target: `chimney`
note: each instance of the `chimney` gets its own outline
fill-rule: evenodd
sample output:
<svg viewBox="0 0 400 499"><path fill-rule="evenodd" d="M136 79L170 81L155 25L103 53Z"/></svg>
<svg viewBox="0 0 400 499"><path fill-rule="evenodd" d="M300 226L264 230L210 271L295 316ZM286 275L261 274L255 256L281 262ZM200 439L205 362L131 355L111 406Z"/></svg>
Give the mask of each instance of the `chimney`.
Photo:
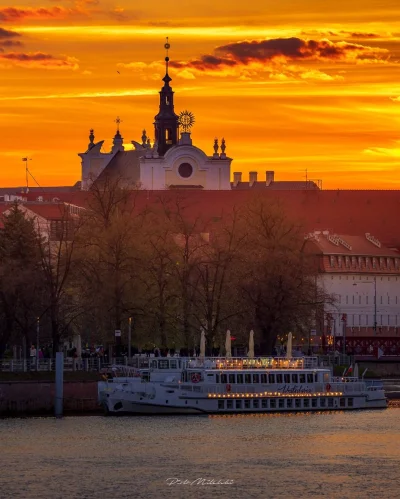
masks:
<svg viewBox="0 0 400 499"><path fill-rule="evenodd" d="M233 174L234 178L234 182L233 183L235 188L242 180L242 172L234 172Z"/></svg>
<svg viewBox="0 0 400 499"><path fill-rule="evenodd" d="M274 182L274 171L266 171L266 185L268 186L272 183Z"/></svg>
<svg viewBox="0 0 400 499"><path fill-rule="evenodd" d="M249 172L249 185L251 188L256 181L257 183L257 172L253 171Z"/></svg>

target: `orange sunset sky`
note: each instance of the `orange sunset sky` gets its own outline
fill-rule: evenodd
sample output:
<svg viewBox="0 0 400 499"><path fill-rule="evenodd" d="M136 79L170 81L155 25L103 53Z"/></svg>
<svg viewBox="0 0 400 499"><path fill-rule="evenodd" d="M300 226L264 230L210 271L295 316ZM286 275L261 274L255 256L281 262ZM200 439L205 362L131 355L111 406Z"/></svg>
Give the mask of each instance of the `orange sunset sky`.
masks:
<svg viewBox="0 0 400 499"><path fill-rule="evenodd" d="M0 0L0 186L22 186L25 181L23 157L33 158L29 166L40 185L71 185L80 179L80 160L76 153L87 150L89 129L94 127L96 141L105 139L105 150L109 150L116 127L114 120L118 114L122 119L121 132L126 143L140 139L144 127L153 138L153 120L158 108L158 93L164 73L164 40L169 35L172 84L175 91L175 111L191 110L197 119L192 131L193 143L211 155L214 137L225 137L228 155L233 158L232 171L242 171L247 181L247 171L258 170L262 179L266 170L275 170L276 180L302 180L308 169L308 178L323 180L323 188L400 188L400 2L396 0L281 0L277 1L257 0L250 2L204 0L135 2L131 0L24 0L20 2Z"/></svg>

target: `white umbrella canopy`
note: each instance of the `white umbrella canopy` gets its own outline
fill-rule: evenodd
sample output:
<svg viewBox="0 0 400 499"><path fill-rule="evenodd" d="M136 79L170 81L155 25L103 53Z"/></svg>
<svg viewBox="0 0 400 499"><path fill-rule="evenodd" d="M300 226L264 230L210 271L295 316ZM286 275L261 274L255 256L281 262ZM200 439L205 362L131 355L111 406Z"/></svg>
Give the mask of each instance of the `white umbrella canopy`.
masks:
<svg viewBox="0 0 400 499"><path fill-rule="evenodd" d="M206 343L205 332L203 328L201 328L200 348L200 357L204 358L205 356Z"/></svg>
<svg viewBox="0 0 400 499"><path fill-rule="evenodd" d="M355 364L353 376L358 379L359 377L359 368L358 364Z"/></svg>
<svg viewBox="0 0 400 499"><path fill-rule="evenodd" d="M226 358L230 358L232 357L231 348L231 334L230 330L227 330L226 337L225 346L226 354Z"/></svg>
<svg viewBox="0 0 400 499"><path fill-rule="evenodd" d="M287 355L286 353L287 358L291 358L292 356L292 334L291 331L288 335L287 348Z"/></svg>
<svg viewBox="0 0 400 499"><path fill-rule="evenodd" d="M254 331L252 330L250 331L249 342L248 357L250 358L254 358L255 354L254 353Z"/></svg>

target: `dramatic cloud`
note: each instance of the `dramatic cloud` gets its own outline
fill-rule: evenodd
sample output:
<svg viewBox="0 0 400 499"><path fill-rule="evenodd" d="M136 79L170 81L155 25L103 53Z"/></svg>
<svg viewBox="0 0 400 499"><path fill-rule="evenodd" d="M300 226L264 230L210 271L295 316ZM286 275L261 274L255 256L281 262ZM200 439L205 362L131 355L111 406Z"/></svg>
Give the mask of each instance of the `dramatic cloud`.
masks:
<svg viewBox="0 0 400 499"><path fill-rule="evenodd" d="M9 30L4 29L0 27L0 40L3 39L13 38L21 36L19 33Z"/></svg>
<svg viewBox="0 0 400 499"><path fill-rule="evenodd" d="M371 47L342 41L334 42L326 39L318 40L307 40L294 37L290 38L281 38L256 41L246 41L228 44L216 48L214 55L204 55L197 59L186 62L171 62L171 66L180 69L192 69L200 71L206 71L230 68L237 66L247 66L253 64L263 65L278 64L283 64L294 61L299 62L315 61L360 63L365 62L387 62L388 56L388 50L376 47Z"/></svg>
<svg viewBox="0 0 400 499"><path fill-rule="evenodd" d="M0 9L0 21L7 22L16 22L28 18L40 18L51 19L64 18L75 15L84 15L86 14L85 10L79 7L63 8L65 7L54 6L56 7L44 8L20 8L8 7Z"/></svg>
<svg viewBox="0 0 400 499"><path fill-rule="evenodd" d="M64 69L71 70L79 69L78 60L74 58L65 56L57 57L52 56L52 55L39 52L33 53L26 53L9 52L0 55L0 62L8 66L14 65L26 68L38 68L62 70Z"/></svg>

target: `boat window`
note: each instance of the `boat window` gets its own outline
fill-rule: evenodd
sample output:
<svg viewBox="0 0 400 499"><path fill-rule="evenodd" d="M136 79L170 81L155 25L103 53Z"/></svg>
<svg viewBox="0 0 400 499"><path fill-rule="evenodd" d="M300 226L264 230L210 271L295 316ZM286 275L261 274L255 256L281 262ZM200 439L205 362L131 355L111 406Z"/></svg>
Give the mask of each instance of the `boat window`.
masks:
<svg viewBox="0 0 400 499"><path fill-rule="evenodd" d="M233 409L233 400L227 400L227 409Z"/></svg>
<svg viewBox="0 0 400 499"><path fill-rule="evenodd" d="M224 402L226 401L222 400L218 400L218 409L224 409Z"/></svg>
<svg viewBox="0 0 400 499"><path fill-rule="evenodd" d="M340 398L340 407L345 407L345 398Z"/></svg>
<svg viewBox="0 0 400 499"><path fill-rule="evenodd" d="M216 374L216 383L220 383L220 375L218 374Z"/></svg>
<svg viewBox="0 0 400 499"><path fill-rule="evenodd" d="M275 374L269 374L269 383L274 384L275 384Z"/></svg>
<svg viewBox="0 0 400 499"><path fill-rule="evenodd" d="M157 368L157 361L155 360L153 360L151 364L152 369L153 368Z"/></svg>
<svg viewBox="0 0 400 499"><path fill-rule="evenodd" d="M253 383L259 383L259 375L257 374L253 374Z"/></svg>
<svg viewBox="0 0 400 499"><path fill-rule="evenodd" d="M261 407L263 408L267 408L268 406L267 400L269 399L262 399L261 402Z"/></svg>
<svg viewBox="0 0 400 499"><path fill-rule="evenodd" d="M169 368L169 364L168 360L159 360L158 363L158 368L161 369L167 369Z"/></svg>
<svg viewBox="0 0 400 499"><path fill-rule="evenodd" d="M176 360L170 360L170 367L171 369L175 369L177 368L177 364Z"/></svg>
<svg viewBox="0 0 400 499"><path fill-rule="evenodd" d="M236 400L236 409L241 409L242 407L242 401L240 400Z"/></svg>
<svg viewBox="0 0 400 499"><path fill-rule="evenodd" d="M298 382L298 374L292 374L292 383L297 384Z"/></svg>
<svg viewBox="0 0 400 499"><path fill-rule="evenodd" d="M247 399L245 400L244 401L244 407L245 409L249 409L250 408L250 404L251 400Z"/></svg>
<svg viewBox="0 0 400 499"><path fill-rule="evenodd" d="M307 383L313 383L313 375L312 373L308 373L307 376Z"/></svg>
<svg viewBox="0 0 400 499"><path fill-rule="evenodd" d="M250 384L251 382L251 374L245 374L245 382L246 384Z"/></svg>
<svg viewBox="0 0 400 499"><path fill-rule="evenodd" d="M328 398L328 407L332 407L334 406L334 402L333 398Z"/></svg>
<svg viewBox="0 0 400 499"><path fill-rule="evenodd" d="M180 359L178 362L179 369L180 368L182 367L182 363Z"/></svg>
<svg viewBox="0 0 400 499"><path fill-rule="evenodd" d="M221 374L221 383L226 384L227 382L227 375L225 374Z"/></svg>
<svg viewBox="0 0 400 499"><path fill-rule="evenodd" d="M261 383L267 384L266 383L268 382L267 378L267 374L262 374L260 375L261 379Z"/></svg>
<svg viewBox="0 0 400 499"><path fill-rule="evenodd" d="M237 383L243 384L243 374L237 374Z"/></svg>
<svg viewBox="0 0 400 499"><path fill-rule="evenodd" d="M235 383L235 374L229 374L229 383Z"/></svg>
<svg viewBox="0 0 400 499"><path fill-rule="evenodd" d="M270 399L270 408L272 409L276 408L276 400L274 399Z"/></svg>
<svg viewBox="0 0 400 499"><path fill-rule="evenodd" d="M286 407L288 408L292 408L293 404L293 400L291 399L286 399Z"/></svg>
<svg viewBox="0 0 400 499"><path fill-rule="evenodd" d="M278 402L278 407L280 408L284 408L284 399L279 399Z"/></svg>
<svg viewBox="0 0 400 499"><path fill-rule="evenodd" d="M353 405L353 400L355 399L351 398L348 398L348 407L353 407L354 403Z"/></svg>
<svg viewBox="0 0 400 499"><path fill-rule="evenodd" d="M321 398L320 401L320 407L326 407L326 400L325 398Z"/></svg>
<svg viewBox="0 0 400 499"><path fill-rule="evenodd" d="M281 383L283 383L283 375L281 374L276 374L276 382L280 384Z"/></svg>
<svg viewBox="0 0 400 499"><path fill-rule="evenodd" d="M314 408L318 407L317 406L318 399L314 398L316 399L312 399L312 407Z"/></svg>
<svg viewBox="0 0 400 499"><path fill-rule="evenodd" d="M300 399L295 399L295 406L296 408L300 408L301 407L301 403Z"/></svg>
<svg viewBox="0 0 400 499"><path fill-rule="evenodd" d="M304 384L306 381L306 375L304 374L299 374L299 383Z"/></svg>
<svg viewBox="0 0 400 499"><path fill-rule="evenodd" d="M305 408L309 408L310 404L310 400L306 398L305 398L303 402L304 409Z"/></svg>
<svg viewBox="0 0 400 499"><path fill-rule="evenodd" d="M259 407L259 401L258 399L254 399L253 402L253 408L254 408L258 409Z"/></svg>
<svg viewBox="0 0 400 499"><path fill-rule="evenodd" d="M324 373L323 375L323 379L324 383L326 383L330 381L330 373Z"/></svg>
<svg viewBox="0 0 400 499"><path fill-rule="evenodd" d="M284 382L288 384L290 383L290 374L284 374Z"/></svg>

